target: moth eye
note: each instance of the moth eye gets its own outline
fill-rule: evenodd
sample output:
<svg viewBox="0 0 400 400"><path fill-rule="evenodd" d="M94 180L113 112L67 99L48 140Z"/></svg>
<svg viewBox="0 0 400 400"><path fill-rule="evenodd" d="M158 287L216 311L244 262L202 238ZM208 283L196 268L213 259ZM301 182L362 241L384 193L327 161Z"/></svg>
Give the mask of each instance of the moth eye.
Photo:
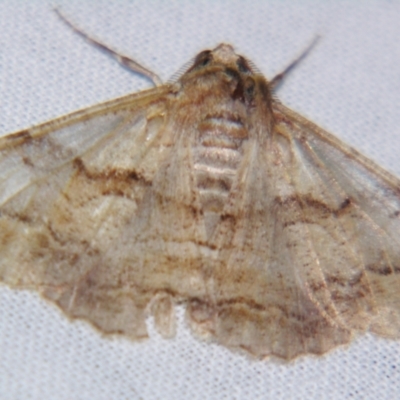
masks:
<svg viewBox="0 0 400 400"><path fill-rule="evenodd" d="M209 65L212 60L212 58L211 51L207 50L202 52L196 57L194 65L197 67L204 67L208 65Z"/></svg>
<svg viewBox="0 0 400 400"><path fill-rule="evenodd" d="M251 71L251 70L247 62L244 57L239 57L237 61L236 62L238 68L241 73L250 73Z"/></svg>
<svg viewBox="0 0 400 400"><path fill-rule="evenodd" d="M203 59L200 65L203 66L204 66L208 65L211 61L211 56L208 57Z"/></svg>
<svg viewBox="0 0 400 400"><path fill-rule="evenodd" d="M245 82L245 92L248 98L249 97L253 97L255 89L255 82L253 78L248 77Z"/></svg>

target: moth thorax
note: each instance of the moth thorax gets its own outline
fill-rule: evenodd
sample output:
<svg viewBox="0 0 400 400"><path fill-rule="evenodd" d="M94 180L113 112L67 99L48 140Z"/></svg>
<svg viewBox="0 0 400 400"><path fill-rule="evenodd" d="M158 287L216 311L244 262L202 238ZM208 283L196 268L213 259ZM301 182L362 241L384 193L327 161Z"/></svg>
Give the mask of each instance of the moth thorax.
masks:
<svg viewBox="0 0 400 400"><path fill-rule="evenodd" d="M208 238L210 238L220 220L220 217L227 203L230 192L237 175L237 171L242 159L242 142L247 139L248 133L240 119L229 114L224 113L205 117L197 126L198 138L193 150L196 184L203 213Z"/></svg>

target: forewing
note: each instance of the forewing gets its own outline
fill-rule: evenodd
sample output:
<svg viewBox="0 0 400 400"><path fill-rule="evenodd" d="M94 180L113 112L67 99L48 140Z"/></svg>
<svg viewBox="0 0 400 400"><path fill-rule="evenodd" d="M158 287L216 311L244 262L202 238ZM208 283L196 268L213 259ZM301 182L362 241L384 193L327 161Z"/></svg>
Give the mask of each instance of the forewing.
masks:
<svg viewBox="0 0 400 400"><path fill-rule="evenodd" d="M290 110L281 105L277 105L277 117L280 121L277 129L278 133L290 133L291 143L298 165L304 166L296 172L294 167L291 171L294 184L303 198L312 195L318 202L316 206L306 206L314 216L313 224L319 227L313 238L324 282L330 294L338 314L348 326L361 329L369 329L375 333L394 338L400 337L400 295L398 289L400 282L400 181L374 163L340 141Z"/></svg>
<svg viewBox="0 0 400 400"><path fill-rule="evenodd" d="M13 287L35 289L55 301L69 316L86 318L107 332L123 332L133 337L145 336L144 316L145 300L127 287L133 282L124 282L124 277L111 269L116 262L108 259L111 247L119 242L126 226L134 217L151 187L155 176L169 155L176 139L168 128L169 86L164 87L125 97L62 117L31 129L1 138L0 145L0 280ZM95 282L99 270L107 272L104 280Z"/></svg>
<svg viewBox="0 0 400 400"><path fill-rule="evenodd" d="M274 117L276 121L273 132L266 132L249 146L237 182L238 187L231 192L230 204L215 237L215 244L219 253L212 272L214 312L212 322L207 331L220 343L229 347L243 348L259 357L273 355L289 359L301 354L313 353L321 354L338 345L349 342L356 332L369 330L387 337L398 338L400 334L400 217L399 181L366 158L308 121L279 104L274 104Z"/></svg>

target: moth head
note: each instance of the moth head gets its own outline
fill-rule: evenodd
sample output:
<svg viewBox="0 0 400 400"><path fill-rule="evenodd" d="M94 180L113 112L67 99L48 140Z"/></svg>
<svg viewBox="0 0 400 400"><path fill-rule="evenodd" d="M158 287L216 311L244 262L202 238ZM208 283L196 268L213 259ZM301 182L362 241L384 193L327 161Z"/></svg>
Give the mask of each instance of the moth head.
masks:
<svg viewBox="0 0 400 400"><path fill-rule="evenodd" d="M232 46L228 44L221 44L212 50L205 50L199 53L195 58L191 67L187 72L213 67L228 68L235 70L239 73L251 75L259 72L256 69L247 59L242 56L237 54Z"/></svg>
<svg viewBox="0 0 400 400"><path fill-rule="evenodd" d="M201 80L214 77L221 82L221 78L231 85L231 95L232 99L241 101L249 105L253 104L257 90L262 86L262 92L268 91L266 80L252 63L244 57L236 53L233 47L228 44L221 44L212 50L205 50L201 52L195 57L191 66L181 78L181 83L193 79L199 79Z"/></svg>

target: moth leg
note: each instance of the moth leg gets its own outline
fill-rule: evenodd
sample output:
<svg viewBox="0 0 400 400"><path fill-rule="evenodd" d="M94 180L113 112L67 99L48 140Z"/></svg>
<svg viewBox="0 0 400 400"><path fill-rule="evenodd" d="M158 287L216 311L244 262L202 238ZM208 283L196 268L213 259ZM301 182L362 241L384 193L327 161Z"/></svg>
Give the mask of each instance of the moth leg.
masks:
<svg viewBox="0 0 400 400"><path fill-rule="evenodd" d="M91 45L96 47L114 58L122 65L130 70L131 70L146 77L152 81L155 86L161 86L162 82L158 75L157 75L148 69L144 67L134 60L124 55L119 53L108 46L93 38L87 34L77 27L72 23L61 13L59 9L55 8L54 11L62 21L81 37Z"/></svg>
<svg viewBox="0 0 400 400"><path fill-rule="evenodd" d="M317 35L306 49L302 51L302 53L295 59L280 73L275 76L270 82L270 86L272 90L276 90L278 86L282 83L283 79L306 57L308 56L308 55L315 46L320 39L320 35Z"/></svg>

